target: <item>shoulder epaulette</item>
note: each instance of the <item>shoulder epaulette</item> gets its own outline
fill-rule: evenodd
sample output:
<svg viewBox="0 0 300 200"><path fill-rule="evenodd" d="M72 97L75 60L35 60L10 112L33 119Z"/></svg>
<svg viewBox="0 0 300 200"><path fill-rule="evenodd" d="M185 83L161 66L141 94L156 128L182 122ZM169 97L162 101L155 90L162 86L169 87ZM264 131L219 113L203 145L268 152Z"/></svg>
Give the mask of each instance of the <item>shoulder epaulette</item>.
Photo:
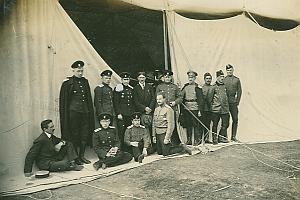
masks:
<svg viewBox="0 0 300 200"><path fill-rule="evenodd" d="M127 86L130 87L132 89L134 88L130 85Z"/></svg>
<svg viewBox="0 0 300 200"><path fill-rule="evenodd" d="M129 129L130 129L134 126L132 125L131 125L126 128Z"/></svg>
<svg viewBox="0 0 300 200"><path fill-rule="evenodd" d="M115 127L113 126L109 126L110 128L115 129Z"/></svg>
<svg viewBox="0 0 300 200"><path fill-rule="evenodd" d="M115 88L116 91L119 92L123 91L124 88L122 84L117 84Z"/></svg>
<svg viewBox="0 0 300 200"><path fill-rule="evenodd" d="M141 128L145 128L145 126L141 125L140 126Z"/></svg>
<svg viewBox="0 0 300 200"><path fill-rule="evenodd" d="M169 106L169 105L165 104L165 107L173 109Z"/></svg>
<svg viewBox="0 0 300 200"><path fill-rule="evenodd" d="M99 83L99 87L103 87L105 85L101 83L100 85Z"/></svg>
<svg viewBox="0 0 300 200"><path fill-rule="evenodd" d="M94 132L98 132L98 131L102 130L102 128L98 128L94 130Z"/></svg>

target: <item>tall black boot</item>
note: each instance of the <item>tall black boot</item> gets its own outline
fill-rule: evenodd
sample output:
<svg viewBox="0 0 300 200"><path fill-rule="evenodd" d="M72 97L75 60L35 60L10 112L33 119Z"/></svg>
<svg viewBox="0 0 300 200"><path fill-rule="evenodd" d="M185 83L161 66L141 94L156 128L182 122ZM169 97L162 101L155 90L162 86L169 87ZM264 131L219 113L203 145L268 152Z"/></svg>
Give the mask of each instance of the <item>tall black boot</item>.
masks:
<svg viewBox="0 0 300 200"><path fill-rule="evenodd" d="M90 164L92 162L88 160L84 157L84 156L86 145L86 143L81 143L79 155L80 160L84 163L86 164Z"/></svg>
<svg viewBox="0 0 300 200"><path fill-rule="evenodd" d="M216 144L218 144L218 137L216 133L212 133L213 141L214 146Z"/></svg>

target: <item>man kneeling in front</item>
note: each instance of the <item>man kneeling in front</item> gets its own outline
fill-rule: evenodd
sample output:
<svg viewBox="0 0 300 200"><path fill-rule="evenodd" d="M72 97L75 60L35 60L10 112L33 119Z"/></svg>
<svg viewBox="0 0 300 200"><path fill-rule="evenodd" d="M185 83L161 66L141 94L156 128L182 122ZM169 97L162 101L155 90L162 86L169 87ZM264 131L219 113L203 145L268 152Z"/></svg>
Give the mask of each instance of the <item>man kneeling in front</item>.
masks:
<svg viewBox="0 0 300 200"><path fill-rule="evenodd" d="M164 94L162 93L158 93L157 96L157 101L158 107L155 109L153 119L153 126L152 130L153 140L154 143L157 143L157 153L160 155L166 156L177 153L187 153L191 155L192 151L184 144L183 144L172 146L171 142L171 138L175 125L174 112L172 108L166 104L166 98Z"/></svg>
<svg viewBox="0 0 300 200"><path fill-rule="evenodd" d="M34 142L27 155L25 160L24 171L25 176L27 177L32 175L32 167L35 161L37 167L41 170L47 170L51 172L64 171L68 171L72 170L79 171L84 167L76 164L77 155L73 146L71 142L65 141L59 138L54 135L54 131L55 129L52 120L48 119L41 122L41 128L43 132Z"/></svg>
<svg viewBox="0 0 300 200"><path fill-rule="evenodd" d="M99 159L99 161L95 162L93 165L95 169L96 170L97 170L101 167L103 170L107 167L111 167L119 165L124 164L132 160L132 157L130 153L120 151L120 141L115 127L109 125L111 121L112 117L111 115L106 113L103 113L99 115L98 119L100 124L100 128L96 129L93 134L93 147Z"/></svg>

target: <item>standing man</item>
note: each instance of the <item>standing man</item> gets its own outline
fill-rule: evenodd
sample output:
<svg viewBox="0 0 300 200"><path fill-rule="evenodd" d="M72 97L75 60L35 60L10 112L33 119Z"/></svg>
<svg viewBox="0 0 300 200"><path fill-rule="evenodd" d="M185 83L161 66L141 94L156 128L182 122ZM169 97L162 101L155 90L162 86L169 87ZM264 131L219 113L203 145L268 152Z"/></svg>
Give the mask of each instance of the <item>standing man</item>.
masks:
<svg viewBox="0 0 300 200"><path fill-rule="evenodd" d="M203 94L204 98L204 110L202 114L202 116L203 122L206 127L205 129L204 127L204 131L206 135L205 139L205 143L213 143L209 141L209 134L206 132L210 132L211 123L212 117L211 119L211 114L210 110L211 105L210 105L208 97L209 97L209 93L211 93L212 89L212 84L211 86L212 79L212 75L208 72L204 74L204 82L205 82L203 86L202 87Z"/></svg>
<svg viewBox="0 0 300 200"><path fill-rule="evenodd" d="M164 94L163 93L159 93L158 95L157 93L157 101L158 107L155 109L154 113L153 122L152 134L154 143L157 143L157 154L165 156L169 155L182 152L185 152L191 155L192 153L190 149L184 144L178 145L171 145L171 137L173 133L175 127L174 112L172 108L168 105L166 103L166 98Z"/></svg>
<svg viewBox="0 0 300 200"><path fill-rule="evenodd" d="M129 146L130 148L135 161L141 163L145 155L146 157L149 152L150 142L150 135L148 131L148 129L141 125L141 115L139 112L135 112L132 116L132 125L126 128L124 139L125 144Z"/></svg>
<svg viewBox="0 0 300 200"><path fill-rule="evenodd" d="M176 123L178 119L179 115L177 106L181 104L183 100L183 95L181 91L178 86L173 83L172 84L172 80L173 72L169 70L165 70L162 75L163 75L163 82L159 85L157 86L156 91L156 95L160 93L164 93L165 94L165 98L166 104L170 106L173 110L175 115L174 120L175 118L175 126L176 128ZM179 136L176 129L175 130L176 134L173 134L172 137L172 143L177 144L181 143L180 142Z"/></svg>
<svg viewBox="0 0 300 200"><path fill-rule="evenodd" d="M79 158L81 162L88 164L91 162L85 158L84 155L87 143L91 143L91 134L94 128L94 112L89 83L88 80L83 77L83 73L84 61L75 61L71 66L73 72L73 76L64 81L61 87L60 92L59 106L61 129L62 139L72 141L74 145L77 152L79 147Z"/></svg>
<svg viewBox="0 0 300 200"><path fill-rule="evenodd" d="M183 127L187 128L187 144L198 144L202 141L203 130L202 126L198 120L202 120L202 115L204 107L204 101L202 89L203 88L199 87L197 83L195 83L196 76L199 75L194 71L188 71L187 73L189 82L185 84L182 90L183 96L183 102L185 106L181 109L182 113L183 123ZM192 137L194 134L194 141L192 141Z"/></svg>
<svg viewBox="0 0 300 200"><path fill-rule="evenodd" d="M54 135L54 131L55 129L52 120L48 119L41 122L42 134L34 141L32 146L27 154L25 161L24 169L24 173L26 177L32 176L32 167L35 161L37 167L41 170L47 170L52 172L63 171L67 171L71 170L80 171L83 167L76 164L78 159L77 160L77 155L73 147L72 143L63 140L59 138Z"/></svg>
<svg viewBox="0 0 300 200"><path fill-rule="evenodd" d="M103 170L107 167L111 167L119 165L124 164L132 160L132 157L130 153L120 151L120 141L116 130L115 127L109 126L111 122L110 121L112 116L109 114L103 113L98 116L100 126L101 127L95 130L94 129L93 138L93 148L99 159L98 161L93 164L93 166L97 171L101 166Z"/></svg>
<svg viewBox="0 0 300 200"><path fill-rule="evenodd" d="M212 130L213 132L213 143L216 144L219 142L226 143L228 143L227 136L227 129L229 125L229 106L226 88L223 82L224 78L224 74L222 70L220 70L216 72L217 81L216 79L216 83L212 86L212 92L208 95L209 103L211 109L211 113L213 124ZM218 124L221 118L222 122L221 127L218 138L217 137L216 133L217 133Z"/></svg>
<svg viewBox="0 0 300 200"><path fill-rule="evenodd" d="M238 141L236 137L238 124L238 107L241 99L242 91L241 82L239 78L233 75L234 69L232 65L228 64L227 66L226 64L226 69L227 75L224 79L224 83L227 90L228 99L229 103L229 108L232 120L232 128L231 141L237 142Z"/></svg>
<svg viewBox="0 0 300 200"><path fill-rule="evenodd" d="M94 89L94 95L95 93L94 99L94 103L96 111L96 116L98 116L102 113L107 113L111 115L112 116L114 116L113 99L113 90L110 86L111 77L113 73L111 70L105 70L100 74L102 83Z"/></svg>
<svg viewBox="0 0 300 200"><path fill-rule="evenodd" d="M113 99L114 103L114 107L117 118L117 121L119 136L121 143L121 148L123 151L126 150L126 146L124 144L124 134L127 127L131 125L131 116L134 112L133 90L133 87L129 85L130 79L130 75L128 72L124 72L120 74L120 75L122 83L117 85L114 89L114 97Z"/></svg>
<svg viewBox="0 0 300 200"><path fill-rule="evenodd" d="M155 100L155 95L153 87L149 84L145 82L146 80L145 72L139 72L137 78L139 82L134 88L133 92L134 100L136 111L140 112L142 114L141 117L141 124L145 126L148 130L149 135L151 133L152 125L152 117L155 106L156 101ZM155 150L154 144L153 146L152 144L153 150ZM153 140L152 143L153 145Z"/></svg>

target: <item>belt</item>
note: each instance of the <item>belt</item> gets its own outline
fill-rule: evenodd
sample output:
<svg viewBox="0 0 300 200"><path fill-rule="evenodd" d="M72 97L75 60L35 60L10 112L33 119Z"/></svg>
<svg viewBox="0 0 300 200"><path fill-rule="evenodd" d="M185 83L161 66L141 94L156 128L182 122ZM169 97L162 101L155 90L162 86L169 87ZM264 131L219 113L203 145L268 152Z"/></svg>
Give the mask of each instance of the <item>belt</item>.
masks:
<svg viewBox="0 0 300 200"><path fill-rule="evenodd" d="M185 100L185 102L196 102L198 100L194 99L190 99L192 100Z"/></svg>

